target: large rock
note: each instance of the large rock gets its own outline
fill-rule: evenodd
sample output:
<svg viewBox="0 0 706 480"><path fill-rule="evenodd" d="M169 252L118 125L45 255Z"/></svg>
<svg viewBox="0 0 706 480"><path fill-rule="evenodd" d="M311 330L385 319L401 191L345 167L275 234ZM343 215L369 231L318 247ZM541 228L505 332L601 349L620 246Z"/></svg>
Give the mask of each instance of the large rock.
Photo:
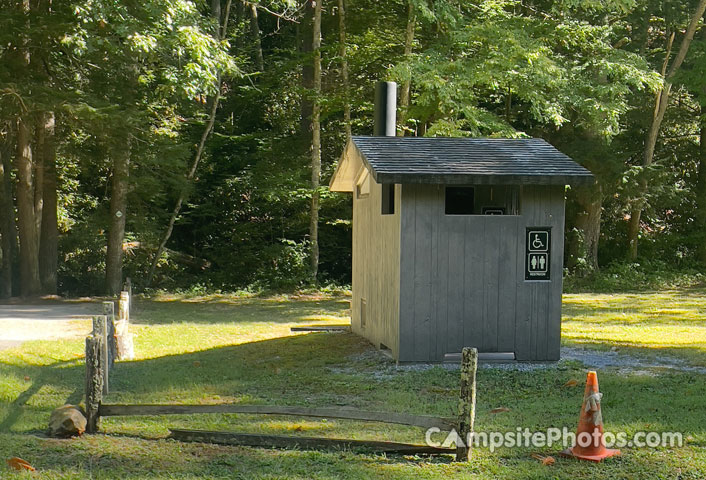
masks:
<svg viewBox="0 0 706 480"><path fill-rule="evenodd" d="M54 410L51 414L49 421L49 435L53 437L65 438L82 435L86 431L87 420L84 412L80 407L72 405L65 405Z"/></svg>

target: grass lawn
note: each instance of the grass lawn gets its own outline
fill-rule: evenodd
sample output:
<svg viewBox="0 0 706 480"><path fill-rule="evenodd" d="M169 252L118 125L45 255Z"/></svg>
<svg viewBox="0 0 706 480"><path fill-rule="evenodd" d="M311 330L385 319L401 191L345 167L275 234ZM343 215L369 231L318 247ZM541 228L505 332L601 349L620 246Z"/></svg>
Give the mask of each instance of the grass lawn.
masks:
<svg viewBox="0 0 706 480"><path fill-rule="evenodd" d="M563 332L564 344L629 353L637 358L635 374L614 367L599 371L606 430L633 433L644 430L683 432L686 445L676 448L626 448L623 456L596 465L558 458L554 466L543 466L531 454L555 455L561 447L476 449L471 464L455 464L450 457L410 457L338 452L289 451L179 443L165 438L170 427L398 441L424 443L424 432L420 429L359 422L238 415L218 415L112 418L102 420L102 434L67 440L48 439L44 435L50 410L67 402L80 402L83 394L83 340L27 343L18 348L0 352L0 460L19 455L39 469L35 474L17 473L0 463L0 479L29 478L68 479L215 478L262 479L472 478L485 479L706 479L706 383L702 367L706 365L706 290L684 290L671 292L616 295L573 294L565 296ZM112 390L107 403L241 403L320 406L342 405L366 409L454 416L458 400L459 372L438 366L398 368L363 340L349 333L292 334L290 326L306 324L339 324L348 321L348 299L342 296L307 295L264 298L163 296L143 300L137 305L134 328L137 360L118 364L111 379ZM584 366L574 360L527 372L482 367L478 373L477 431L515 431L518 426L539 432L551 427L575 428L583 395ZM640 360L670 355L692 370L640 369ZM490 413L496 407L507 407L509 412ZM578 380L577 387L563 386L570 380Z"/></svg>

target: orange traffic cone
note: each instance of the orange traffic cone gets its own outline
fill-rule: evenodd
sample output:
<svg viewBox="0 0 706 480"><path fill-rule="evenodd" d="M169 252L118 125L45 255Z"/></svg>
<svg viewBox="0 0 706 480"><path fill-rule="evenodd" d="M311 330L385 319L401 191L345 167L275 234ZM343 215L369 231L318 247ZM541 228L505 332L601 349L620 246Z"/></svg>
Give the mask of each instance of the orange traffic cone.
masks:
<svg viewBox="0 0 706 480"><path fill-rule="evenodd" d="M621 454L620 450L612 450L606 448L603 436L603 424L600 403L602 395L599 391L596 371L588 371L584 397L577 430L575 446L562 452L561 456L571 457L595 462L599 462L606 458Z"/></svg>

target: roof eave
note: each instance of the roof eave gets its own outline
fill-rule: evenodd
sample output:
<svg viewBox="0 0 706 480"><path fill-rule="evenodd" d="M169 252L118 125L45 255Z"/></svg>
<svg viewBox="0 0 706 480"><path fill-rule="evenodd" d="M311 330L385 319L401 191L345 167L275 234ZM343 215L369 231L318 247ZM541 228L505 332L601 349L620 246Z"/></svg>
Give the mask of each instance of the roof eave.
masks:
<svg viewBox="0 0 706 480"><path fill-rule="evenodd" d="M363 156L353 142L349 141L344 149L334 173L329 183L329 190L334 192L351 193L355 190L355 181L360 169L360 162L363 161Z"/></svg>
<svg viewBox="0 0 706 480"><path fill-rule="evenodd" d="M380 184L422 184L445 185L565 185L578 186L591 185L595 183L595 177L591 174L572 175L568 174L548 175L522 175L508 174L504 175L492 174L415 174L389 173L379 172L367 165L371 171L374 179Z"/></svg>

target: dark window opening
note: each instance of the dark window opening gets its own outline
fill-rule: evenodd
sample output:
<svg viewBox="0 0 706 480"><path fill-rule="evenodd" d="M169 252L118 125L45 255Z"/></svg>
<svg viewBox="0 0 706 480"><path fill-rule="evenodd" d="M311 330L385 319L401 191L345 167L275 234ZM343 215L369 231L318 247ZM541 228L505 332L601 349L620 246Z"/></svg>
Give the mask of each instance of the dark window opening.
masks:
<svg viewBox="0 0 706 480"><path fill-rule="evenodd" d="M521 194L519 186L491 185L477 185L473 186L454 187L450 186L445 188L445 214L450 215L520 215L520 198Z"/></svg>
<svg viewBox="0 0 706 480"><path fill-rule="evenodd" d="M446 187L445 202L445 213L448 215L470 215L474 214L474 187Z"/></svg>
<svg viewBox="0 0 706 480"><path fill-rule="evenodd" d="M382 215L393 215L395 212L395 184L382 184Z"/></svg>

